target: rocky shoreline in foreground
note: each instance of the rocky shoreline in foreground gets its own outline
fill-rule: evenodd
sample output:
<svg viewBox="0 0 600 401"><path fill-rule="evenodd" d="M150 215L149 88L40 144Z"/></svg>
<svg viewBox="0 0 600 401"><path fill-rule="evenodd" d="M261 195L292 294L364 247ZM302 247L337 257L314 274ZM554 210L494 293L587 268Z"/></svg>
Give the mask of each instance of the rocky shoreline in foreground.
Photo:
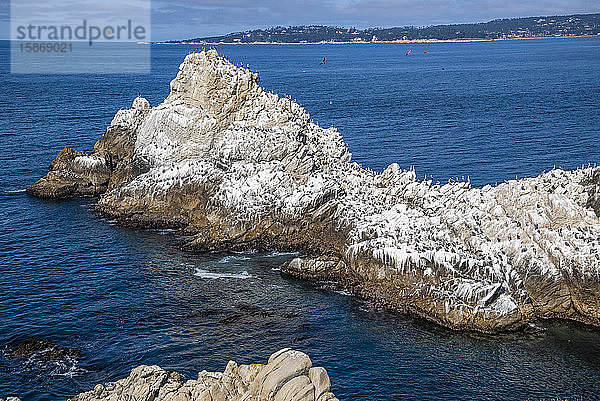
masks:
<svg viewBox="0 0 600 401"><path fill-rule="evenodd" d="M307 111L291 100L262 90L256 73L236 66L213 50L187 55L171 85L171 92L163 103L153 108L144 98L136 98L131 108L119 111L90 154L65 148L51 164L49 173L26 190L38 198L68 198L78 196L99 196L96 210L124 225L146 228L179 228L186 238L185 248L193 251L263 249L300 251L304 255L282 266L282 273L348 290L379 305L414 315L453 329L492 333L523 328L539 319L554 318L571 319L598 326L600 318L600 168L583 168L571 171L556 169L536 177L509 181L494 187L472 188L467 180L440 184L428 179L418 180L414 171L393 164L380 174L353 163L342 137L334 128L324 129L313 123Z"/></svg>
<svg viewBox="0 0 600 401"><path fill-rule="evenodd" d="M118 401L139 400L168 401L323 401L339 401L331 391L330 379L325 369L320 367L313 367L310 358L304 353L286 348L271 355L266 364L239 365L232 360L228 363L223 373L202 371L198 375L197 379L186 380L178 373L165 370L157 366L142 365L133 369L128 377L112 383L96 385L93 390L76 395L68 401ZM8 397L5 401L21 401L15 397Z"/></svg>

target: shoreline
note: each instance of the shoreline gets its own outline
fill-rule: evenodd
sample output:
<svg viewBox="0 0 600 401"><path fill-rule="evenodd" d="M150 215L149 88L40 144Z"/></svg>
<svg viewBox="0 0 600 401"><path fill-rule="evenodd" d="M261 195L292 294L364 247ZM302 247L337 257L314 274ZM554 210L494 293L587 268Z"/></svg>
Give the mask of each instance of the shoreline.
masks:
<svg viewBox="0 0 600 401"><path fill-rule="evenodd" d="M149 45L208 45L212 46L223 45L343 45L356 44L360 45L377 44L422 44L445 43L467 43L490 42L512 41L523 40L558 39L589 38L600 38L600 35L580 35L576 36L555 36L533 37L504 38L498 39L479 39L475 38L465 39L449 39L447 40L433 39L398 40L394 41L331 41L309 42L212 42L208 41L188 42L183 41L169 42L162 41L156 42L138 42L138 44Z"/></svg>

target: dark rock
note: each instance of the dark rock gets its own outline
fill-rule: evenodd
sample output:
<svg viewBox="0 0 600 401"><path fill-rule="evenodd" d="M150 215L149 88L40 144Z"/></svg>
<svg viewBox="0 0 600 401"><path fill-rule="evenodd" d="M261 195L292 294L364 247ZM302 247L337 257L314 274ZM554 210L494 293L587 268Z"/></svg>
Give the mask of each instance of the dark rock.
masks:
<svg viewBox="0 0 600 401"><path fill-rule="evenodd" d="M45 362L57 360L61 360L67 358L81 358L82 354L81 350L75 348L61 347L57 345L50 340L41 338L30 337L23 340L14 342L8 345L8 355L14 358L33 358Z"/></svg>

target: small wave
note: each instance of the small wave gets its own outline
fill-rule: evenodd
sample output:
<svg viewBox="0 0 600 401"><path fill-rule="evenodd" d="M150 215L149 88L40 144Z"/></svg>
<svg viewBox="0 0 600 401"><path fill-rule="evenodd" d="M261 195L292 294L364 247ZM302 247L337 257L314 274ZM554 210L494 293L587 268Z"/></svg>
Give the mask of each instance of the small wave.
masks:
<svg viewBox="0 0 600 401"><path fill-rule="evenodd" d="M167 235L179 232L181 230L177 229L161 229L156 232L160 235Z"/></svg>
<svg viewBox="0 0 600 401"><path fill-rule="evenodd" d="M332 292L342 295L347 296L351 296L353 295L350 291L346 290L335 290Z"/></svg>
<svg viewBox="0 0 600 401"><path fill-rule="evenodd" d="M20 189L18 190L9 190L5 192L8 194L13 194L26 192L26 189Z"/></svg>
<svg viewBox="0 0 600 401"><path fill-rule="evenodd" d="M86 369L79 367L79 361L77 357L68 356L55 360L44 360L44 352L51 351L54 349L51 347L34 353L24 360L21 361L20 366L15 369L15 373L39 374L44 371L44 375L53 376L76 377L90 372ZM6 357L7 353L3 351L2 355Z"/></svg>
<svg viewBox="0 0 600 401"><path fill-rule="evenodd" d="M54 361L47 363L48 366L51 370L49 374L53 376L75 377L90 372L85 369L78 366L79 362L77 358L67 357L61 360Z"/></svg>
<svg viewBox="0 0 600 401"><path fill-rule="evenodd" d="M56 371L51 372L51 375L56 376L60 376L67 377L71 378L89 373L89 371L83 368L77 367L77 365L73 365L66 371L62 371L60 368L55 370Z"/></svg>
<svg viewBox="0 0 600 401"><path fill-rule="evenodd" d="M279 267L273 267L275 268L271 268L270 270L276 272L280 272L281 270L281 268Z"/></svg>
<svg viewBox="0 0 600 401"><path fill-rule="evenodd" d="M220 259L217 263L222 264L231 263L229 262L244 260L248 260L252 259L248 256L238 255L229 255Z"/></svg>
<svg viewBox="0 0 600 401"><path fill-rule="evenodd" d="M258 253L259 252L255 249L246 249L248 250L238 251L234 251L232 252L236 254L247 255L253 255Z"/></svg>
<svg viewBox="0 0 600 401"><path fill-rule="evenodd" d="M274 251L264 255L264 257L272 257L291 256L298 256L299 254L299 252L282 252Z"/></svg>
<svg viewBox="0 0 600 401"><path fill-rule="evenodd" d="M196 268L194 275L201 278L206 279L246 279L253 277L246 271L239 273L219 273L211 272L202 269Z"/></svg>
<svg viewBox="0 0 600 401"><path fill-rule="evenodd" d="M155 232L159 234L160 235L166 235L172 233L176 233L181 230L174 228L153 228L146 230L150 232Z"/></svg>

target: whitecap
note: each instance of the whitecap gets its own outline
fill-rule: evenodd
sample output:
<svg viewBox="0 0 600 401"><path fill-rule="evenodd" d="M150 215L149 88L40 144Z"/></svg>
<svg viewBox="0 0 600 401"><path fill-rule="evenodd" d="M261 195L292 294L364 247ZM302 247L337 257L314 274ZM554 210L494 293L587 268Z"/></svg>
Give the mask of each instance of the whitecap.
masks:
<svg viewBox="0 0 600 401"><path fill-rule="evenodd" d="M246 271L239 273L221 273L211 272L196 267L194 275L201 278L206 279L246 279L253 277Z"/></svg>
<svg viewBox="0 0 600 401"><path fill-rule="evenodd" d="M6 191L7 194L11 194L22 193L26 191L26 189L21 189L17 190L10 190Z"/></svg>

